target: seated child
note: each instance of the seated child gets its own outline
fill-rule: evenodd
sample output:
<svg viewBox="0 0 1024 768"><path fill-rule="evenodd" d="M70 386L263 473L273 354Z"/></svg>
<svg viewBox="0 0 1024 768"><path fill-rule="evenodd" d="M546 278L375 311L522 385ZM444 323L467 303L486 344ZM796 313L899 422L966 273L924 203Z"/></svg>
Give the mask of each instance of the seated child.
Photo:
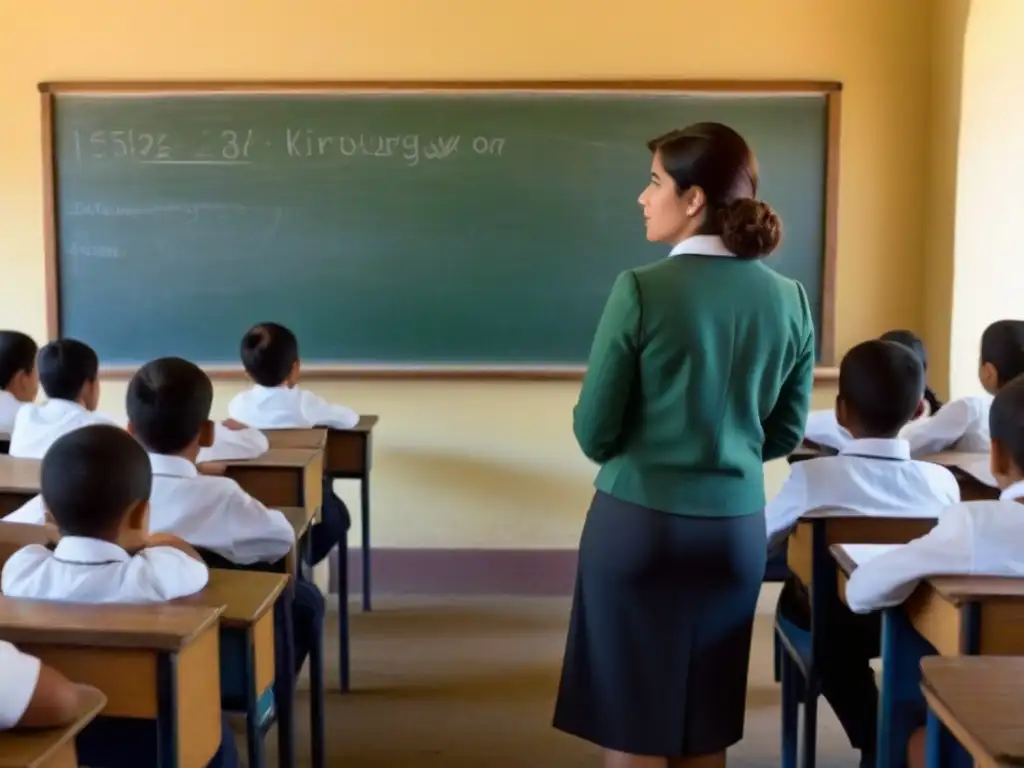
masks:
<svg viewBox="0 0 1024 768"><path fill-rule="evenodd" d="M359 415L347 407L329 403L312 392L298 386L301 366L297 339L289 329L275 323L261 323L250 329L242 339L241 356L245 370L254 383L252 388L235 396L228 407L232 418L261 429L305 428L324 426L336 429L350 429L358 423ZM348 508L334 492L330 479L324 476L322 522L312 529L312 564L322 561L341 540L350 523Z"/></svg>
<svg viewBox="0 0 1024 768"><path fill-rule="evenodd" d="M278 562L295 546L294 529L280 511L267 508L228 477L200 475L195 464L201 446L210 444L214 428L209 418L214 389L208 376L194 364L179 358L162 358L147 363L131 378L125 403L129 419L128 429L148 451L154 477L150 508L150 529L179 536L193 545L236 566ZM294 627L296 664L300 670L325 611L324 599L315 586L300 580L295 584Z"/></svg>
<svg viewBox="0 0 1024 768"><path fill-rule="evenodd" d="M942 510L937 526L926 535L861 564L852 574L847 585L846 600L853 612L865 613L900 604L913 592L920 580L936 575L1024 576L1024 424L1024 375L999 386L988 415L991 438L991 471L1002 491L1000 499L962 502ZM910 742L911 768L923 767L923 729L919 729Z"/></svg>
<svg viewBox="0 0 1024 768"><path fill-rule="evenodd" d="M10 455L18 457L40 459L55 440L74 429L91 424L116 424L115 420L97 412L100 390L98 375L99 361L96 352L83 342L71 339L60 339L44 346L37 356L38 379L48 399L45 404L32 404L21 409L11 436ZM234 460L254 458L268 451L269 444L262 432L232 420L216 426L216 441L199 456L201 462Z"/></svg>
<svg viewBox="0 0 1024 768"><path fill-rule="evenodd" d="M39 659L23 653L9 643L0 641L0 703L0 731L17 727L30 728L51 728L68 725L76 719L78 712L78 688L57 671L41 663Z"/></svg>
<svg viewBox="0 0 1024 768"><path fill-rule="evenodd" d="M39 385L35 360L37 352L37 346L33 339L25 334L15 331L0 331L0 431L9 435L13 430L16 415L23 405L32 402L37 396Z"/></svg>
<svg viewBox="0 0 1024 768"><path fill-rule="evenodd" d="M160 603L200 592L206 585L210 574L198 554L185 542L171 535L150 535L147 528L152 477L149 461L143 448L123 430L113 425L90 425L75 430L56 440L47 452L41 467L42 498L62 536L54 549L34 543L11 555L0 574L0 589L7 597L85 603ZM102 752L112 762L130 762L139 748L118 742L116 755L110 752L111 745L98 738L90 742L87 730L83 735L91 750ZM214 765L238 766L237 753L231 732L223 721L223 742Z"/></svg>
<svg viewBox="0 0 1024 768"><path fill-rule="evenodd" d="M780 545L805 512L820 507L839 507L866 515L889 516L936 516L940 508L959 500L959 488L951 471L939 465L910 459L909 444L896 436L918 408L924 389L924 370L918 358L908 349L893 342L875 340L856 345L841 361L836 409L838 422L853 438L837 455L795 463L781 492L765 507L770 549ZM880 624L877 617L857 617L838 605L829 631L839 649L832 657L836 661L823 670L823 693L840 720L853 747L862 753L862 765L874 764L878 693L869 661L879 654ZM785 585L777 608L781 618L803 629L810 629L810 604L806 590L792 577Z"/></svg>
<svg viewBox="0 0 1024 768"><path fill-rule="evenodd" d="M989 449L989 411L993 396L1003 385L1024 372L1024 320L1000 320L988 326L981 337L979 380L986 394L966 396L947 403L940 412L929 418L920 420L907 427L903 435L910 443L913 456L926 456L947 450L970 452L983 452Z"/></svg>
<svg viewBox="0 0 1024 768"><path fill-rule="evenodd" d="M828 449L838 450L844 447L853 439L849 432L837 423L835 409L812 411L808 416L805 432L805 440L816 443ZM927 375L927 352L922 340L910 330L892 330L881 335L880 340L898 343L911 350L918 357ZM912 422L937 413L943 405L932 389L926 383L922 404L913 417Z"/></svg>

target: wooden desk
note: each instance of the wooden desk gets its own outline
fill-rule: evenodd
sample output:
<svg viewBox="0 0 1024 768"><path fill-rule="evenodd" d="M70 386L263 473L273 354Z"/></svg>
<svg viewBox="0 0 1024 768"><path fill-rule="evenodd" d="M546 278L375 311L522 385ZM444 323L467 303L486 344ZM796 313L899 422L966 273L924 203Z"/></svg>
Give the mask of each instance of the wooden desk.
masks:
<svg viewBox="0 0 1024 768"><path fill-rule="evenodd" d="M979 768L1003 768L1024 763L1024 658L996 658L983 656L952 658L928 657L921 660L922 683L921 687L930 711L929 728L933 730L932 713L968 752ZM942 740L940 733L930 733L929 750L937 748L936 740Z"/></svg>
<svg viewBox="0 0 1024 768"><path fill-rule="evenodd" d="M79 709L75 720L71 725L61 728L38 730L16 730L0 733L0 768L75 768L79 765L75 747L75 737L106 707L107 699L98 689L88 686L79 686Z"/></svg>
<svg viewBox="0 0 1024 768"><path fill-rule="evenodd" d="M0 570L13 553L30 544L39 544L48 545L59 539L59 534L53 527L20 523L1 523L0 528Z"/></svg>
<svg viewBox="0 0 1024 768"><path fill-rule="evenodd" d="M225 462L227 476L235 479L244 490L267 506L277 508L284 506L294 507L299 506L316 513L322 503L323 452L315 449L273 448L261 456L253 459Z"/></svg>
<svg viewBox="0 0 1024 768"><path fill-rule="evenodd" d="M108 698L104 716L156 721L159 754L149 761L140 756L140 764L201 768L207 765L219 747L221 737L218 622L222 608L178 606L85 605L0 598L0 637L62 672L69 679L96 687Z"/></svg>
<svg viewBox="0 0 1024 768"><path fill-rule="evenodd" d="M947 467L952 471L960 487L961 499L965 501L999 499L1000 490L995 486L990 470L990 457L988 453L975 453L947 451L925 457L924 460Z"/></svg>
<svg viewBox="0 0 1024 768"><path fill-rule="evenodd" d="M31 459L12 458L8 456L0 456L0 517L5 516L21 506L40 492L40 476L41 460Z"/></svg>
<svg viewBox="0 0 1024 768"><path fill-rule="evenodd" d="M246 716L248 766L264 766L263 732L259 704L261 697L275 684L275 657L274 607L289 582L289 576L259 572L211 569L208 586L198 594L174 601L176 605L206 606L223 608L220 620L220 680L223 708L228 711L242 711ZM281 765L287 764L290 756L280 757Z"/></svg>
<svg viewBox="0 0 1024 768"><path fill-rule="evenodd" d="M326 451L328 442L328 430L324 428L315 428L275 429L262 430L268 440L270 449L314 449Z"/></svg>

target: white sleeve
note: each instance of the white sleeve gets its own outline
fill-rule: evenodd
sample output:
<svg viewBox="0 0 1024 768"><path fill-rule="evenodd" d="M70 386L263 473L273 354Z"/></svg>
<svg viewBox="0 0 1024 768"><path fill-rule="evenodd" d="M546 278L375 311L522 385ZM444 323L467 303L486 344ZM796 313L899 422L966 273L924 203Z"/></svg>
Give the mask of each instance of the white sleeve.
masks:
<svg viewBox="0 0 1024 768"><path fill-rule="evenodd" d="M777 495L766 505L765 512L769 551L773 550L785 540L798 522L802 514L807 511L807 485L804 465L809 462L799 462L791 466L791 473Z"/></svg>
<svg viewBox="0 0 1024 768"><path fill-rule="evenodd" d="M39 659L20 652L11 644L0 641L0 730L7 730L17 725L29 707L37 685L42 665Z"/></svg>
<svg viewBox="0 0 1024 768"><path fill-rule="evenodd" d="M20 507L3 518L0 522L23 523L37 525L43 525L46 521L46 512L44 503L41 495L36 495Z"/></svg>
<svg viewBox="0 0 1024 768"><path fill-rule="evenodd" d="M915 457L926 456L941 452L951 447L967 432L974 418L973 409L968 401L961 399L948 403L935 415L912 422L903 428L899 436L910 442L911 454Z"/></svg>
<svg viewBox="0 0 1024 768"><path fill-rule="evenodd" d="M359 414L347 407L330 403L308 390L302 390L302 398L301 403L303 414L314 426L324 426L336 429L351 429L359 423Z"/></svg>
<svg viewBox="0 0 1024 768"><path fill-rule="evenodd" d="M213 446L200 449L197 459L197 463L216 461L244 460L258 457L265 453L269 450L269 442L265 434L259 430L252 428L233 430L219 423L215 423Z"/></svg>
<svg viewBox="0 0 1024 768"><path fill-rule="evenodd" d="M838 424L834 410L818 410L809 412L805 429L804 438L839 451L853 440L852 434Z"/></svg>
<svg viewBox="0 0 1024 768"><path fill-rule="evenodd" d="M143 550L132 558L129 575L124 582L133 584L139 602L165 602L195 594L205 588L209 579L209 570L203 562L196 560L181 550L166 546L158 546Z"/></svg>
<svg viewBox="0 0 1024 768"><path fill-rule="evenodd" d="M224 508L216 517L216 539L225 544L207 547L236 564L247 565L259 562L274 562L285 556L295 544L294 530L288 520L279 510L269 509L239 487L231 496Z"/></svg>
<svg viewBox="0 0 1024 768"><path fill-rule="evenodd" d="M909 597L922 579L932 576L969 574L971 564L971 544L972 528L969 510L959 503L943 511L935 528L925 535L869 561L855 569L847 584L846 599L848 606L856 613L864 613L900 604Z"/></svg>

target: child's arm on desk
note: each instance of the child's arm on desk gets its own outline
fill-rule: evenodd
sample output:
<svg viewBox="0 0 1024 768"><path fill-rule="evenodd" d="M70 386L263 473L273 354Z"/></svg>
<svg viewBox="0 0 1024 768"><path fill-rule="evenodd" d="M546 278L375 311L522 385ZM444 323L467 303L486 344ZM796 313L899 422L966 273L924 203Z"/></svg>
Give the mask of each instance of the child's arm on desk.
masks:
<svg viewBox="0 0 1024 768"><path fill-rule="evenodd" d="M198 463L251 459L266 453L269 448L269 441L264 433L228 418L225 422L216 423L214 427L214 441L212 446L201 449L197 458Z"/></svg>
<svg viewBox="0 0 1024 768"><path fill-rule="evenodd" d="M971 564L971 522L967 509L960 504L944 509L937 525L927 534L904 545L900 545L861 564L852 573L846 586L846 603L855 613L864 613L901 604L914 590L922 579L937 575L953 575L969 573Z"/></svg>
<svg viewBox="0 0 1024 768"><path fill-rule="evenodd" d="M62 675L33 657L22 653L9 643L0 642L0 669L4 670L0 676L0 730L16 727L37 728L62 726L74 721L78 710L78 688Z"/></svg>
<svg viewBox="0 0 1024 768"><path fill-rule="evenodd" d="M948 449L964 436L970 426L974 416L971 403L966 400L956 400L947 404L935 415L911 422L901 430L900 437L909 442L912 456L917 457L939 453Z"/></svg>

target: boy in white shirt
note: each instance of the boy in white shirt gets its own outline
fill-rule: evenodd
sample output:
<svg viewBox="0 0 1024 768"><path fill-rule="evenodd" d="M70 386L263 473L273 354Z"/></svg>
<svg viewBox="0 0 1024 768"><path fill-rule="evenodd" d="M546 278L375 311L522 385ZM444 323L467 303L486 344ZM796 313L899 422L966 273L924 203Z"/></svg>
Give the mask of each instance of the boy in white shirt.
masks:
<svg viewBox="0 0 1024 768"><path fill-rule="evenodd" d="M906 428L903 435L909 441L913 456L926 456L947 450L967 452L985 452L989 446L989 412L993 397L1002 386L1024 372L1024 320L1000 320L987 327L981 338L979 380L986 394L966 396L949 402L937 414L915 422Z"/></svg>
<svg viewBox="0 0 1024 768"><path fill-rule="evenodd" d="M252 388L235 396L229 405L229 412L232 418L263 430L323 426L337 429L350 429L359 422L359 414L347 407L330 403L313 393L298 386L301 368L297 338L291 330L277 323L259 323L246 332L241 344L241 357L245 370L254 383ZM325 474L323 486L323 505L321 511L321 522L311 530L311 565L321 562L342 539L350 524L350 517L346 505L334 492L330 479Z"/></svg>
<svg viewBox="0 0 1024 768"><path fill-rule="evenodd" d="M908 443L896 437L918 408L924 392L924 371L919 359L907 348L891 341L872 340L853 347L841 362L836 409L838 423L850 433L852 440L835 456L816 458L791 465L791 474L777 496L765 507L770 549L781 546L802 515L815 508L838 507L866 515L889 516L936 517L940 508L959 500L959 488L951 471L938 465L911 459ZM853 747L862 751L862 765L874 765L878 693L869 661L879 654L879 617L857 617L838 605L828 631L840 647L830 658L835 662L822 669L823 693L840 720ZM779 617L805 630L810 629L810 604L806 590L794 579L788 580L779 599Z"/></svg>
<svg viewBox="0 0 1024 768"><path fill-rule="evenodd" d="M1024 374L999 387L988 414L991 439L991 471L1002 491L1000 499L962 502L942 510L937 526L924 536L861 564L852 574L847 584L846 601L854 612L865 613L900 604L911 594L922 579L939 575L967 575L1024 577L1024 419ZM922 728L913 737L910 747L911 765L924 765Z"/></svg>
<svg viewBox="0 0 1024 768"><path fill-rule="evenodd" d="M12 644L0 641L0 731L17 727L30 728L54 728L70 724L77 718L79 704L79 689L60 673L41 663L39 659L21 652Z"/></svg>
<svg viewBox="0 0 1024 768"><path fill-rule="evenodd" d="M0 332L0 432L11 434L18 411L26 404L34 401L38 393L39 383L36 368L37 345L32 338L21 332L4 330Z"/></svg>
<svg viewBox="0 0 1024 768"><path fill-rule="evenodd" d="M208 563L232 566L249 566L280 561L295 545L294 529L280 511L267 508L228 477L200 475L195 463L202 446L210 444L214 425L209 419L214 389L208 376L194 364L181 358L162 358L147 363L132 377L125 400L129 420L128 429L148 451L154 479L150 505L150 529L178 536L203 551ZM300 670L326 609L322 594L310 583L298 579L295 585L295 603L293 609L296 664Z"/></svg>

